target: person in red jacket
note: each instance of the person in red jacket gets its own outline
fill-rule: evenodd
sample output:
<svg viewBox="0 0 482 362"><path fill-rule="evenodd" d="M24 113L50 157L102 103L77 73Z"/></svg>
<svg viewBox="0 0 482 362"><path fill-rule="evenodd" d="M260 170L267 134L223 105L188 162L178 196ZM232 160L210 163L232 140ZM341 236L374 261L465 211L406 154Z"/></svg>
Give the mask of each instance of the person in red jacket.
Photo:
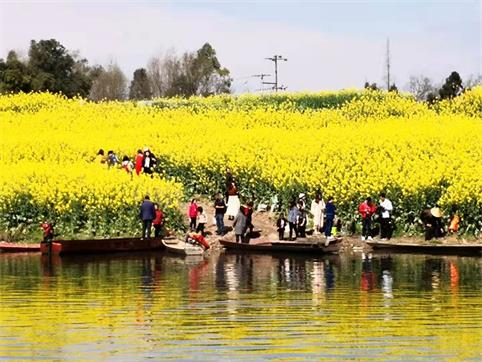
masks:
<svg viewBox="0 0 482 362"><path fill-rule="evenodd" d="M50 223L46 221L40 224L40 226L43 231L43 243L50 243L53 241L54 233L54 228L53 224Z"/></svg>
<svg viewBox="0 0 482 362"><path fill-rule="evenodd" d="M137 175L139 175L142 169L143 165L143 160L144 158L142 150L139 149L135 158L135 170Z"/></svg>
<svg viewBox="0 0 482 362"><path fill-rule="evenodd" d="M155 203L154 205L155 209L155 218L152 223L152 224L154 228L154 234L155 238L156 238L160 237L163 224L163 213L161 209L160 211L159 204Z"/></svg>
<svg viewBox="0 0 482 362"><path fill-rule="evenodd" d="M371 234L371 228L372 216L376 213L377 209L376 205L372 201L371 197L367 197L365 201L359 205L359 211L362 217L362 235L361 240L373 240Z"/></svg>
<svg viewBox="0 0 482 362"><path fill-rule="evenodd" d="M198 208L197 201L196 199L192 199L191 203L188 210L188 215L190 219L190 223L189 225L190 231L195 231L196 229L196 223L198 212Z"/></svg>

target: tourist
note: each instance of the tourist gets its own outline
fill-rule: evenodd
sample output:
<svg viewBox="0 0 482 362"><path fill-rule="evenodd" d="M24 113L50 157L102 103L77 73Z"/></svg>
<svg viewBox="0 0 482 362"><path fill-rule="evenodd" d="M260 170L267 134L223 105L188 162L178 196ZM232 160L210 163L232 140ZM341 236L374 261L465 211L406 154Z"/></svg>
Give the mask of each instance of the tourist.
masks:
<svg viewBox="0 0 482 362"><path fill-rule="evenodd" d="M195 231L196 229L196 221L198 213L198 206L196 200L197 199L192 199L188 209L188 217L190 218L190 222L189 227L191 231Z"/></svg>
<svg viewBox="0 0 482 362"><path fill-rule="evenodd" d="M307 215L303 202L300 201L298 205L299 210L298 215L298 223L297 221L298 233L299 237L305 238L306 237L306 233Z"/></svg>
<svg viewBox="0 0 482 362"><path fill-rule="evenodd" d="M235 231L236 243L240 242L243 243L243 236L247 227L247 218L244 211L242 205L238 210L238 212L233 222L233 226Z"/></svg>
<svg viewBox="0 0 482 362"><path fill-rule="evenodd" d="M107 159L107 164L109 168L112 167L116 166L119 162L117 155L115 154L113 150L109 150L108 152Z"/></svg>
<svg viewBox="0 0 482 362"><path fill-rule="evenodd" d="M164 216L162 210L160 210L158 202L154 204L155 210L155 217L152 223L152 224L154 228L154 236L157 238L161 236L161 233L163 224L163 220Z"/></svg>
<svg viewBox="0 0 482 362"><path fill-rule="evenodd" d="M295 201L292 201L290 205L289 214L288 212L289 232L289 240L293 240L297 240L296 239L298 235L297 223L298 219L298 212L299 212ZM294 232L294 239L293 238L293 230Z"/></svg>
<svg viewBox="0 0 482 362"><path fill-rule="evenodd" d="M226 202L228 202L228 196L229 196L228 192L231 185L234 181L234 178L229 167L226 168L225 183L225 192Z"/></svg>
<svg viewBox="0 0 482 362"><path fill-rule="evenodd" d="M240 204L238 193L238 190L234 181L233 181L230 186L228 190L227 212L226 213L228 217L228 220L234 220L235 217L239 211L241 205Z"/></svg>
<svg viewBox="0 0 482 362"><path fill-rule="evenodd" d="M392 234L392 227L391 222L392 224L391 215L392 217L393 206L390 200L386 198L386 194L382 192L379 196L380 196L380 204L379 206L381 214L380 217L380 234L381 240L386 240L391 238Z"/></svg>
<svg viewBox="0 0 482 362"><path fill-rule="evenodd" d="M149 195L146 195L140 209L140 217L143 225L142 232L142 239L150 239L151 229L152 223L156 216L156 212L155 208L154 203L150 201Z"/></svg>
<svg viewBox="0 0 482 362"><path fill-rule="evenodd" d="M217 229L216 233L219 235L224 235L224 215L226 211L226 206L225 202L222 198L220 193L217 193L214 205L215 211L215 217Z"/></svg>
<svg viewBox="0 0 482 362"><path fill-rule="evenodd" d="M280 216L277 221L277 229L279 237L279 240L284 240L284 235L286 226L288 222L283 213L281 213Z"/></svg>
<svg viewBox="0 0 482 362"><path fill-rule="evenodd" d="M360 203L358 210L361 215L362 219L362 234L361 239L362 241L369 240L373 240L371 232L372 232L372 216L376 213L377 207L373 202L371 197L367 197L364 202Z"/></svg>
<svg viewBox="0 0 482 362"><path fill-rule="evenodd" d="M153 173L154 163L154 159L151 155L150 151L147 147L146 149L145 147L143 155L142 168L143 173L147 174L151 174Z"/></svg>
<svg viewBox="0 0 482 362"><path fill-rule="evenodd" d="M460 217L456 206L452 206L449 228L448 229L449 233L457 233L459 228L460 221Z"/></svg>
<svg viewBox="0 0 482 362"><path fill-rule="evenodd" d="M304 193L300 193L298 199L298 204L301 204L301 206L304 210L306 207L306 194Z"/></svg>
<svg viewBox="0 0 482 362"><path fill-rule="evenodd" d="M204 232L206 223L207 223L207 217L205 213L204 212L203 207L199 206L198 206L197 210L198 216L197 224L196 233L200 233L203 236L205 236Z"/></svg>
<svg viewBox="0 0 482 362"><path fill-rule="evenodd" d="M135 157L135 166L136 174L138 175L141 173L143 165L143 158L144 158L142 150L139 149Z"/></svg>
<svg viewBox="0 0 482 362"><path fill-rule="evenodd" d="M121 165L122 169L124 169L128 174L132 174L134 167L134 166L129 157L128 156L124 156Z"/></svg>
<svg viewBox="0 0 482 362"><path fill-rule="evenodd" d="M99 150L95 159L95 162L99 164L105 164L106 162L105 154L103 149L99 149Z"/></svg>
<svg viewBox="0 0 482 362"><path fill-rule="evenodd" d="M324 223L324 217L325 203L322 198L320 194L317 194L315 198L312 202L310 211L313 216L314 228L314 233L315 235L320 233L323 225Z"/></svg>
<svg viewBox="0 0 482 362"><path fill-rule="evenodd" d="M334 203L333 197L329 197L325 207L326 213L325 237L327 238L327 243L332 235L332 229L334 225L334 221L336 212L336 207Z"/></svg>
<svg viewBox="0 0 482 362"><path fill-rule="evenodd" d="M40 224L40 226L43 231L43 243L50 243L53 241L54 235L54 228L53 224L46 221Z"/></svg>
<svg viewBox="0 0 482 362"><path fill-rule="evenodd" d="M437 238L445 236L445 231L443 225L442 219L443 215L438 205L432 208L428 207L423 210L420 216L420 218L424 226L425 232L425 240L427 241L433 238Z"/></svg>
<svg viewBox="0 0 482 362"><path fill-rule="evenodd" d="M251 237L253 230L254 227L252 223L252 217L254 210L254 204L252 201L248 201L245 207L244 208L244 213L246 217L246 222L245 237Z"/></svg>

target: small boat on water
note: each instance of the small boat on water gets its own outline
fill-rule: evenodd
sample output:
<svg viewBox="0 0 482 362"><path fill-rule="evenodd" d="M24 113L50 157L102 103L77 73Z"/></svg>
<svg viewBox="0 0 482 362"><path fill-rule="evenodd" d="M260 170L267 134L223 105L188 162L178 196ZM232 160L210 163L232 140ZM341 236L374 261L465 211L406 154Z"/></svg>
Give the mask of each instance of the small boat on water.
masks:
<svg viewBox="0 0 482 362"><path fill-rule="evenodd" d="M0 242L0 252L8 252L12 253L21 252L39 252L40 250L40 244L38 243L25 243L5 242Z"/></svg>
<svg viewBox="0 0 482 362"><path fill-rule="evenodd" d="M103 253L135 251L146 251L162 249L164 248L161 238L144 239L140 238L111 238L109 239L70 240L54 240L51 244L51 253L60 255L69 254ZM40 251L44 254L49 253L49 244L45 243L40 243Z"/></svg>
<svg viewBox="0 0 482 362"><path fill-rule="evenodd" d="M297 241L282 241L260 240L252 240L248 243L238 243L224 239L219 241L226 249L231 250L247 251L277 252L301 253L312 254L334 254L339 252L341 246L342 238L336 238L331 240L328 245L325 245L325 241L313 240L308 239Z"/></svg>
<svg viewBox="0 0 482 362"><path fill-rule="evenodd" d="M367 241L367 244L372 247L375 251L379 250L403 253L417 253L451 255L463 255L482 256L482 244L431 244L425 243L421 244L409 243L380 242L374 241Z"/></svg>
<svg viewBox="0 0 482 362"><path fill-rule="evenodd" d="M202 246L193 244L177 239L166 239L161 241L166 249L170 252L181 255L188 256L202 256L205 250Z"/></svg>

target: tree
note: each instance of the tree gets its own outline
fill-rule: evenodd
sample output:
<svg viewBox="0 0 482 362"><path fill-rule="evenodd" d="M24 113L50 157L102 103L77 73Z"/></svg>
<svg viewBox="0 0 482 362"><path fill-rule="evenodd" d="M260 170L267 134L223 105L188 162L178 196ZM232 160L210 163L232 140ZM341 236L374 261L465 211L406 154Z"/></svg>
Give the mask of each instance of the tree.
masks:
<svg viewBox="0 0 482 362"><path fill-rule="evenodd" d="M448 99L453 98L457 96L462 92L464 88L462 84L462 80L457 71L453 71L445 81L440 90L439 89L439 94L441 99Z"/></svg>
<svg viewBox="0 0 482 362"><path fill-rule="evenodd" d="M10 51L7 56L6 61L0 60L0 93L11 92L29 92L31 89L31 76L27 65L19 59L17 55L14 51Z"/></svg>
<svg viewBox="0 0 482 362"><path fill-rule="evenodd" d="M420 75L421 76L415 76L411 75L409 79L408 88L409 92L413 94L418 101L426 101L428 98L428 94L436 92L436 88L428 77Z"/></svg>
<svg viewBox="0 0 482 362"><path fill-rule="evenodd" d="M32 77L31 82L32 90L37 91L43 91L60 92L69 97L77 95L85 96L88 94L91 84L88 74L89 68L86 59L75 59L76 55L71 55L64 46L54 39L49 40L31 41L28 64Z"/></svg>
<svg viewBox="0 0 482 362"><path fill-rule="evenodd" d="M123 100L126 98L127 80L122 71L117 64L112 63L107 66L107 70L101 67L96 70L96 74L90 91L89 98L96 101L105 100Z"/></svg>
<svg viewBox="0 0 482 362"><path fill-rule="evenodd" d="M374 91L378 90L378 87L376 83L374 83L370 84L367 80L364 85L364 88L367 89L374 90Z"/></svg>
<svg viewBox="0 0 482 362"><path fill-rule="evenodd" d="M140 68L134 71L133 75L133 79L130 86L129 95L129 99L134 99L138 100L147 99L151 99L152 95L150 84L147 74L146 69Z"/></svg>
<svg viewBox="0 0 482 362"><path fill-rule="evenodd" d="M179 57L175 55L172 51L162 57L152 58L149 62L147 68L147 72L152 91L155 96L175 96L179 95L184 96L201 95L205 96L213 94L226 93L230 92L231 80L229 70L222 68L217 58L216 53L212 46L207 43L196 52L186 52Z"/></svg>
<svg viewBox="0 0 482 362"><path fill-rule="evenodd" d="M397 94L398 90L398 89L395 83L393 83L389 88L389 90L387 91L392 92L396 92Z"/></svg>
<svg viewBox="0 0 482 362"><path fill-rule="evenodd" d="M229 76L230 73L228 69L222 68L218 59L217 58L215 50L209 43L205 43L197 52L196 56L193 61L193 69L192 73L194 78L196 93L204 96L222 93L230 93L231 79Z"/></svg>
<svg viewBox="0 0 482 362"><path fill-rule="evenodd" d="M464 83L465 83L465 89L471 89L477 86L482 86L482 75L480 74L476 76L472 75L468 77Z"/></svg>

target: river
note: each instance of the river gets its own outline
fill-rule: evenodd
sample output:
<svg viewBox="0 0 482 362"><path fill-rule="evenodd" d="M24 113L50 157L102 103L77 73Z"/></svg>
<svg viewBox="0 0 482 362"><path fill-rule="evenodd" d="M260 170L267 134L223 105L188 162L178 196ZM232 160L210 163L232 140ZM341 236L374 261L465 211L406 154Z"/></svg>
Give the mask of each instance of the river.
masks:
<svg viewBox="0 0 482 362"><path fill-rule="evenodd" d="M482 360L482 258L402 255L376 255L363 261L361 255L318 257L254 255L221 253L204 259L175 257L164 253L139 253L128 255L81 256L46 259L37 254L0 254L0 359L85 360L137 361L142 360L212 361L301 360L347 359L366 360Z"/></svg>

